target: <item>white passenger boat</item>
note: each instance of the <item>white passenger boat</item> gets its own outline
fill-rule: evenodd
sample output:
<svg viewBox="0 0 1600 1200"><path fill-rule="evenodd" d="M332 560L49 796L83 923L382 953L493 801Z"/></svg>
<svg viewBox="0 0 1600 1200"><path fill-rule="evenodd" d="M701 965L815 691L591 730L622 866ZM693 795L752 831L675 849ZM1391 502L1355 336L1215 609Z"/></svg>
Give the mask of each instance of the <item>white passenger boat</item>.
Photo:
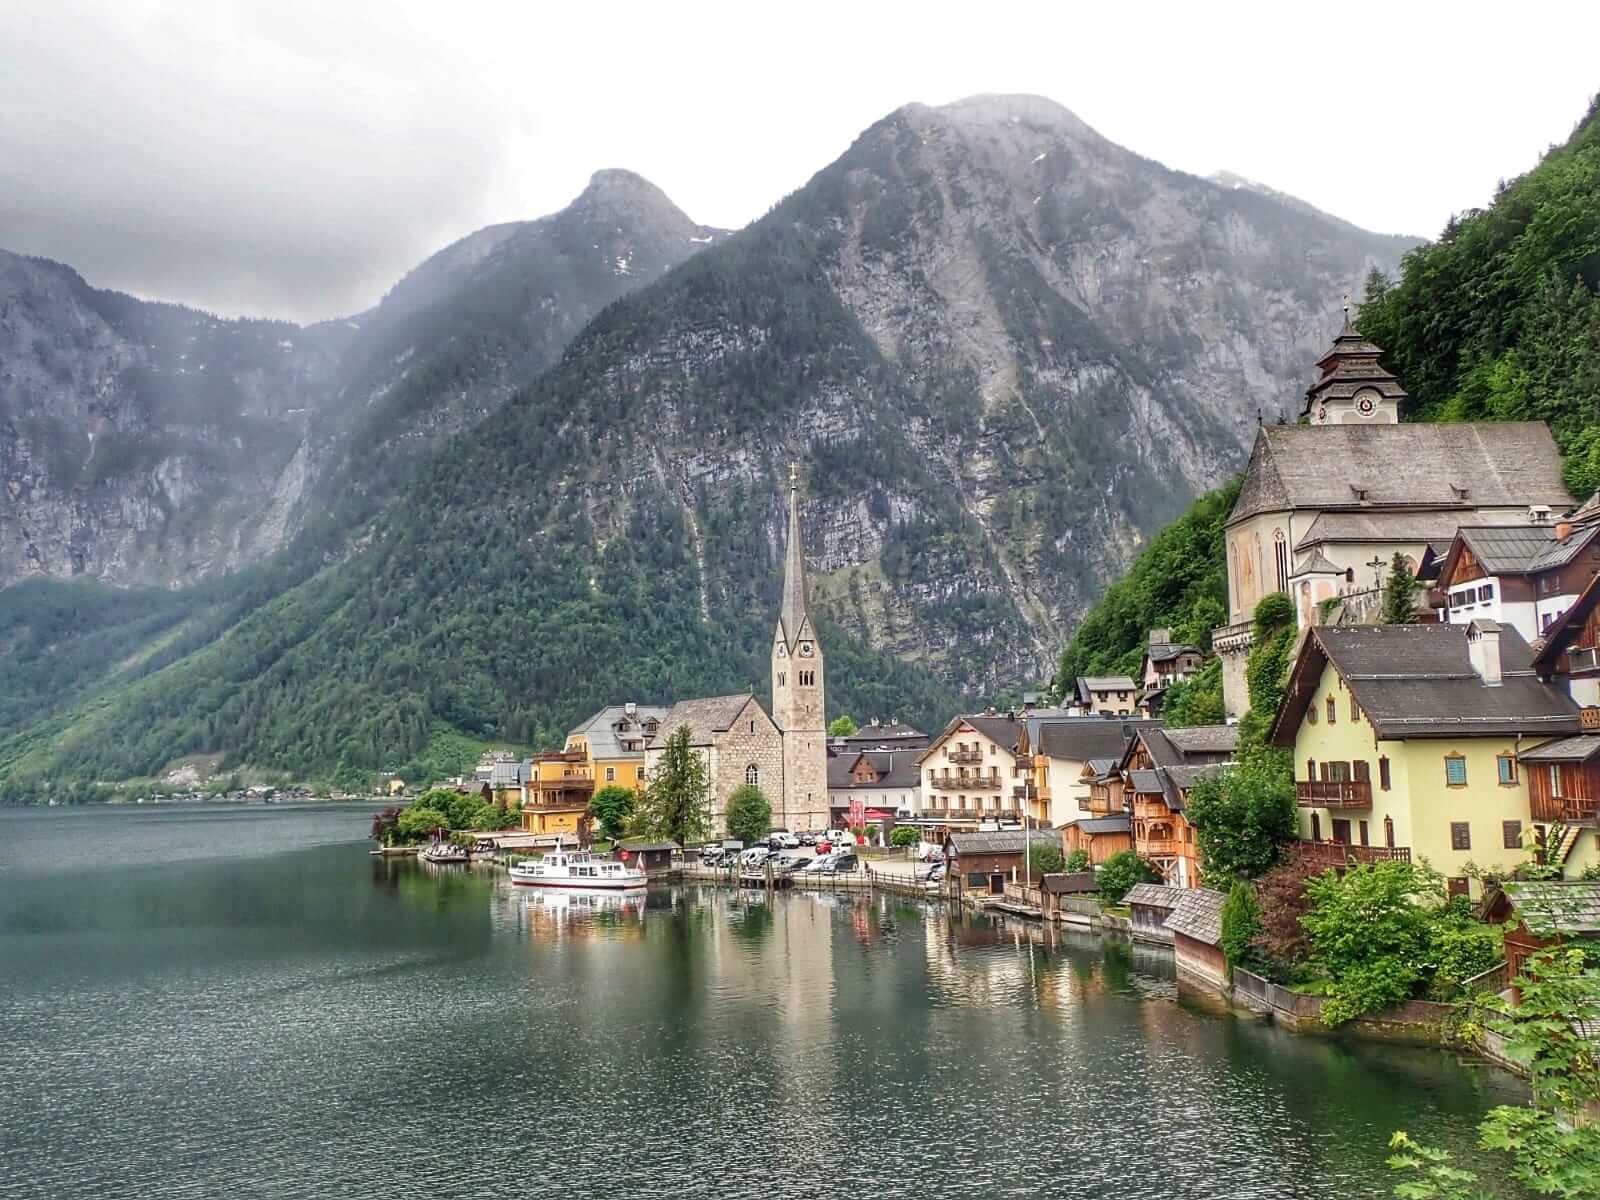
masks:
<svg viewBox="0 0 1600 1200"><path fill-rule="evenodd" d="M559 845L540 859L529 859L514 864L509 871L513 883L522 886L561 888L619 890L646 887L647 879L645 873L629 865L583 851L568 851Z"/></svg>

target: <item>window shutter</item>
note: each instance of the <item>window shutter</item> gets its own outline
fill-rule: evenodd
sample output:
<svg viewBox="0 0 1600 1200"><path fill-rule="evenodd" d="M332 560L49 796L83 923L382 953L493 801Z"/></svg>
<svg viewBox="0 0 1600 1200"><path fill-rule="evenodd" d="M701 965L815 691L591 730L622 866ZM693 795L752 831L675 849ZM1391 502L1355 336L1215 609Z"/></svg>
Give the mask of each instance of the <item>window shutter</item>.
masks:
<svg viewBox="0 0 1600 1200"><path fill-rule="evenodd" d="M1517 820L1502 821L1503 829L1503 848L1520 850L1522 846L1521 837L1521 822Z"/></svg>
<svg viewBox="0 0 1600 1200"><path fill-rule="evenodd" d="M1465 851L1471 849L1470 826L1469 822L1452 822L1450 826L1452 850Z"/></svg>
<svg viewBox="0 0 1600 1200"><path fill-rule="evenodd" d="M1389 790L1391 786L1390 777L1390 761L1386 756L1379 759L1379 765L1380 787L1384 790Z"/></svg>

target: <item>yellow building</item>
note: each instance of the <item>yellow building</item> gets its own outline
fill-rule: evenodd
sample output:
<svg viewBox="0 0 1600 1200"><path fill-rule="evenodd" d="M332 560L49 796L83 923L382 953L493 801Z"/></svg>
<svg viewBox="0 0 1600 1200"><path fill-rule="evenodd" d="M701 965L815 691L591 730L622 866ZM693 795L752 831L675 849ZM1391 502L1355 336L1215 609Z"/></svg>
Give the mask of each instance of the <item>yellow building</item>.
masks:
<svg viewBox="0 0 1600 1200"><path fill-rule="evenodd" d="M593 770L585 753L572 751L542 753L531 759L529 779L525 785L521 814L523 832L576 840L582 844L588 841L588 805L595 787Z"/></svg>
<svg viewBox="0 0 1600 1200"><path fill-rule="evenodd" d="M1531 671L1531 651L1517 631L1483 620L1469 625L1313 626L1302 640L1271 735L1273 744L1293 750L1303 852L1333 864L1394 858L1427 862L1447 877L1452 893L1476 890L1465 868L1509 867L1528 858L1524 846L1536 835L1526 774L1517 755L1579 728L1579 709L1562 688L1541 682Z"/></svg>
<svg viewBox="0 0 1600 1200"><path fill-rule="evenodd" d="M668 711L667 707L627 703L603 708L569 732L564 750L583 754L592 769L596 788L619 785L642 790L646 782L645 746L657 732Z"/></svg>

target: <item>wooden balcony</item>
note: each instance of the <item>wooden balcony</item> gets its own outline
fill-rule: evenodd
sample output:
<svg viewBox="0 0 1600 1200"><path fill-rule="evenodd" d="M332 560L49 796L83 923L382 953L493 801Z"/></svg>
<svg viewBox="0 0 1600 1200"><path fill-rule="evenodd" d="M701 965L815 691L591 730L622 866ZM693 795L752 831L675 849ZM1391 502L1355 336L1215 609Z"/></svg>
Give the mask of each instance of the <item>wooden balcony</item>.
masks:
<svg viewBox="0 0 1600 1200"><path fill-rule="evenodd" d="M947 753L947 758L950 762L960 764L977 764L983 761L982 752L977 750L952 750Z"/></svg>
<svg viewBox="0 0 1600 1200"><path fill-rule="evenodd" d="M1354 863L1374 863L1384 861L1411 861L1410 847L1382 847L1350 845L1339 842L1298 840L1290 844L1291 851L1297 858L1316 867L1342 869Z"/></svg>
<svg viewBox="0 0 1600 1200"><path fill-rule="evenodd" d="M1534 822L1558 822L1567 824L1600 822L1600 800L1594 799L1537 793L1540 789L1534 789L1536 794L1530 796L1531 815Z"/></svg>
<svg viewBox="0 0 1600 1200"><path fill-rule="evenodd" d="M1183 857L1186 852L1185 844L1177 839L1138 839L1136 843L1137 853L1143 857Z"/></svg>
<svg viewBox="0 0 1600 1200"><path fill-rule="evenodd" d="M1153 819L1170 818L1171 812L1164 800L1142 797L1136 797L1133 806L1133 816L1142 819Z"/></svg>
<svg viewBox="0 0 1600 1200"><path fill-rule="evenodd" d="M1370 781L1304 781L1296 780L1295 785L1297 802L1300 807L1338 809L1353 809L1370 808L1372 804L1372 789Z"/></svg>
<svg viewBox="0 0 1600 1200"><path fill-rule="evenodd" d="M933 776L929 782L934 789L943 791L962 790L970 791L979 790L999 790L1003 781L994 777L968 775L966 776Z"/></svg>

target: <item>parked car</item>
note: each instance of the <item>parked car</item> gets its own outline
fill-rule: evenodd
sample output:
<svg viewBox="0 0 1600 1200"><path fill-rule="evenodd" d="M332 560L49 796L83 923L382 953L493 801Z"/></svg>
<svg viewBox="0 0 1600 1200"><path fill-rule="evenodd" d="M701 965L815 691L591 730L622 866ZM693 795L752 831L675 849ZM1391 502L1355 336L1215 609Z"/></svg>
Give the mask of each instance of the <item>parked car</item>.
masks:
<svg viewBox="0 0 1600 1200"><path fill-rule="evenodd" d="M809 873L824 873L834 860L834 854L819 854L801 869Z"/></svg>
<svg viewBox="0 0 1600 1200"><path fill-rule="evenodd" d="M942 859L935 861L931 861L918 865L915 870L915 876L918 881L930 881L935 873L943 874L944 864Z"/></svg>
<svg viewBox="0 0 1600 1200"><path fill-rule="evenodd" d="M811 847L816 845L818 841L818 835L814 833L809 832L799 835L800 846Z"/></svg>
<svg viewBox="0 0 1600 1200"><path fill-rule="evenodd" d="M829 829L824 836L833 846L854 845L854 839L848 831L843 829Z"/></svg>
<svg viewBox="0 0 1600 1200"><path fill-rule="evenodd" d="M765 846L756 846L742 852L738 859L740 866L749 869L762 867L767 858L771 856L771 850Z"/></svg>
<svg viewBox="0 0 1600 1200"><path fill-rule="evenodd" d="M786 830L773 830L768 837L768 846L775 850L793 849L799 847L801 843L798 836Z"/></svg>

